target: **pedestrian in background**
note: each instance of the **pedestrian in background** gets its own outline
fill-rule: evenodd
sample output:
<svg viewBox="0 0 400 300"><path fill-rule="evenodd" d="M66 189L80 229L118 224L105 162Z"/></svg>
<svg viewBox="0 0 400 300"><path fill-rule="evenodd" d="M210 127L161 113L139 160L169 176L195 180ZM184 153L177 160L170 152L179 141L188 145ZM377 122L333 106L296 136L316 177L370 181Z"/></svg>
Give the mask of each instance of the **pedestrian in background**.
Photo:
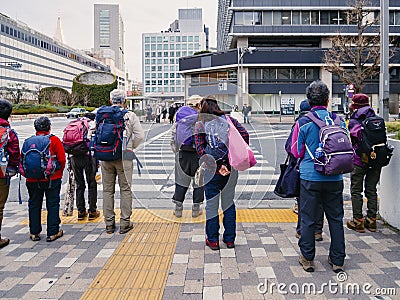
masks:
<svg viewBox="0 0 400 300"><path fill-rule="evenodd" d="M89 148L86 153L71 155L69 157L76 184L76 203L78 211L78 220L84 220L88 215L88 220L93 220L99 217L100 213L97 209L97 183L95 178L98 167L98 162ZM91 137L92 132L95 128L94 121L96 115L92 113L88 113L84 115L88 122L87 135L89 141ZM87 182L88 192L88 211L86 211L85 198L85 188L86 190L85 177Z"/></svg>
<svg viewBox="0 0 400 300"><path fill-rule="evenodd" d="M171 104L168 110L168 117L171 125L172 124L174 123L174 116L176 111L174 106L175 105Z"/></svg>
<svg viewBox="0 0 400 300"><path fill-rule="evenodd" d="M20 157L19 141L16 133L10 126L8 119L10 117L12 110L12 105L7 99L0 99L0 130L1 134L0 139L0 156L1 154L0 163L1 167L0 174L0 249L8 245L10 241L8 238L1 237L1 227L3 219L3 211L9 194L10 182L10 178L15 175L16 175Z"/></svg>
<svg viewBox="0 0 400 300"><path fill-rule="evenodd" d="M178 109L175 115L176 121L172 127L171 132L171 148L175 155L175 191L172 198L175 205L174 214L178 218L182 217L183 205L184 199L191 182L193 182L193 194L192 217L196 218L202 213L201 206L204 200L204 187L196 185L194 181L194 177L199 167L199 158L196 152L194 137L194 126L198 119L198 112L200 109L200 104L202 97L198 95L192 95L187 102L187 106L183 106Z"/></svg>
<svg viewBox="0 0 400 300"><path fill-rule="evenodd" d="M251 106L250 106L246 103L245 103L242 109L242 111L244 119L244 123L249 123L249 115L251 111Z"/></svg>
<svg viewBox="0 0 400 300"><path fill-rule="evenodd" d="M25 140L22 150L21 163L22 173L26 178L26 182L29 198L28 202L29 214L29 218L30 240L39 242L42 229L41 220L42 205L44 196L46 196L47 220L47 242L51 242L63 236L63 231L60 227L61 221L59 216L60 206L60 193L62 177L66 162L66 157L63 145L61 141L57 136L50 134L51 128L51 123L48 117L42 116L34 120L34 127L36 131L36 137ZM48 143L50 143L49 147L45 146L49 152L47 156L46 161L52 161L51 171L47 174L47 169L51 166L48 164L45 172L47 176L43 178L35 178L36 174L40 177L37 173L33 176L29 173L34 170L36 165L42 165L46 162L42 160L38 162L36 158L30 156L32 152L25 152L26 148L31 150L39 144Z"/></svg>
<svg viewBox="0 0 400 300"><path fill-rule="evenodd" d="M367 118L376 116L376 113L370 105L368 96L364 94L355 94L352 99L352 102L350 108L353 112L350 117L349 125L348 125L353 146L355 151L354 160L354 169L351 175L351 195L353 216L352 220L347 222L347 227L357 232L365 232L365 228L373 232L377 231L376 219L378 207L377 194L377 185L380 179L381 167L373 167L369 166L367 161L363 162L361 157L357 153L356 149L360 148L362 137L362 127L361 122ZM367 214L364 220L363 211L363 198L362 194L363 190L365 196L367 199Z"/></svg>
<svg viewBox="0 0 400 300"><path fill-rule="evenodd" d="M328 261L334 272L339 272L343 270L345 254L345 247L343 223L343 217L344 213L343 204L343 175L324 175L314 169L314 160L309 153L314 153L319 145L319 126L308 117L303 117L296 122L293 130L293 134L291 146L291 153L296 157L302 159L300 165L300 203L299 212L301 215L301 222L300 226L301 236L298 243L300 248L301 254L298 261L306 272L314 272L315 242L315 227L316 223L319 218L318 210L321 204L328 220L331 239ZM306 94L314 116L332 124L335 116L328 112L327 108L330 92L326 84L321 81L314 81L306 88ZM341 126L345 128L345 123L341 119Z"/></svg>
<svg viewBox="0 0 400 300"><path fill-rule="evenodd" d="M236 235L236 210L234 200L235 190L238 178L238 172L230 167L228 156L227 138L229 127L225 114L220 108L215 97L207 96L201 102L201 107L199 119L195 127L195 139L196 151L200 158L200 162L204 161L206 168L204 176L205 180L206 214L206 245L213 250L219 250L219 229L220 229L218 212L220 200L223 213L223 223L224 227L223 242L230 248L235 248L234 242ZM249 136L246 130L236 119L229 117L247 144L249 143ZM210 143L217 143L212 145Z"/></svg>
<svg viewBox="0 0 400 300"><path fill-rule="evenodd" d="M106 232L111 235L115 230L115 213L114 209L115 201L114 197L115 191L116 178L118 177L118 182L120 189L120 206L121 210L120 225L120 234L125 234L133 228L133 224L130 220L132 212L132 206L133 196L131 188L132 183L133 161L120 158L116 160L106 161L101 161L101 167L103 187L103 213L106 226ZM125 129L123 134L126 138L126 150L133 152L134 149L137 148L144 139L144 132L140 124L139 118L131 111L126 111L122 118L125 125ZM115 89L110 94L110 102L111 106L115 106L123 110L126 104L126 95L124 91Z"/></svg>
<svg viewBox="0 0 400 300"><path fill-rule="evenodd" d="M315 227L315 241L323 241L322 235L322 231L324 219L324 215L323 208L321 204L318 205L317 217ZM311 107L307 98L300 103L299 110L299 116L295 119L297 121L304 117L307 113L311 111ZM296 229L296 238L301 238L301 229L300 231L301 223L301 213L298 212L299 203L301 199L301 194L300 197L296 197L296 203L294 204L293 211L298 214L298 219ZM291 146L294 124L292 130L286 142L285 147L286 151L290 157L290 159L296 159L291 152Z"/></svg>

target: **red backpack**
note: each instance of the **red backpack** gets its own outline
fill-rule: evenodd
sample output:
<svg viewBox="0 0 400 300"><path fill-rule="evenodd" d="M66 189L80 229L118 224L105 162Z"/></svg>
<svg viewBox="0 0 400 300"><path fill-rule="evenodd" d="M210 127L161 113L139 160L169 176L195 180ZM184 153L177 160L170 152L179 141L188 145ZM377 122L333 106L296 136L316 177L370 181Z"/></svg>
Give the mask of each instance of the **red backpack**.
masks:
<svg viewBox="0 0 400 300"><path fill-rule="evenodd" d="M74 155L85 155L89 150L89 141L88 137L89 123L89 119L82 117L84 118L79 118L70 122L66 127L63 132L63 140L62 142L66 153Z"/></svg>

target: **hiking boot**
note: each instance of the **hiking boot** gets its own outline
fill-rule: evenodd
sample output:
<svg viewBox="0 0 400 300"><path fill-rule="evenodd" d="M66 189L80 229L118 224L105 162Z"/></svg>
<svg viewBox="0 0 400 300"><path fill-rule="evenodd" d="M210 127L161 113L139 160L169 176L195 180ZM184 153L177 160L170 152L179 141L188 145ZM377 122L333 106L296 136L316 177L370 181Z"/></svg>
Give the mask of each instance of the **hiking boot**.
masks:
<svg viewBox="0 0 400 300"><path fill-rule="evenodd" d="M64 230L60 229L59 232L54 235L48 236L47 236L46 240L47 242L51 242L54 241L63 236L63 231Z"/></svg>
<svg viewBox="0 0 400 300"><path fill-rule="evenodd" d="M322 241L323 240L322 233L316 233L314 234L315 240L316 241Z"/></svg>
<svg viewBox="0 0 400 300"><path fill-rule="evenodd" d="M0 236L0 249L8 245L10 241L8 238L1 238Z"/></svg>
<svg viewBox="0 0 400 300"><path fill-rule="evenodd" d="M222 241L226 244L227 248L235 248L235 246L234 242L227 242L224 240Z"/></svg>
<svg viewBox="0 0 400 300"><path fill-rule="evenodd" d="M219 245L219 241L214 242L210 242L207 238L206 240L206 245L212 250L218 250L220 249Z"/></svg>
<svg viewBox="0 0 400 300"><path fill-rule="evenodd" d="M192 205L192 216L193 218L197 218L198 216L202 214L202 210L200 204L196 204L196 203Z"/></svg>
<svg viewBox="0 0 400 300"><path fill-rule="evenodd" d="M40 234L30 234L30 239L33 241L40 241L41 237L40 238Z"/></svg>
<svg viewBox="0 0 400 300"><path fill-rule="evenodd" d="M328 257L328 262L332 268L332 270L336 273L344 272L344 270L343 266L338 266L332 263L332 262L329 256Z"/></svg>
<svg viewBox="0 0 400 300"><path fill-rule="evenodd" d="M364 225L364 220L363 218L359 219L354 218L346 223L348 228L357 231L355 232L363 233L365 232Z"/></svg>
<svg viewBox="0 0 400 300"><path fill-rule="evenodd" d="M301 237L301 234L296 232L295 238L296 237L298 239L302 238Z"/></svg>
<svg viewBox="0 0 400 300"><path fill-rule="evenodd" d="M97 210L93 212L89 212L88 216L88 220L93 220L99 217L100 216L100 212Z"/></svg>
<svg viewBox="0 0 400 300"><path fill-rule="evenodd" d="M173 213L177 218L181 218L182 217L183 205L182 203L176 203L175 206L175 211L174 209Z"/></svg>
<svg viewBox="0 0 400 300"><path fill-rule="evenodd" d="M125 226L121 226L119 232L121 234L125 234L131 230L132 228L133 230L133 226L134 226L132 222L130 222L129 225Z"/></svg>
<svg viewBox="0 0 400 300"><path fill-rule="evenodd" d="M111 225L107 225L106 228L106 233L109 234L113 234L115 231L115 224Z"/></svg>
<svg viewBox="0 0 400 300"><path fill-rule="evenodd" d="M83 220L87 217L87 213L86 210L84 211L79 211L78 214L78 221Z"/></svg>
<svg viewBox="0 0 400 300"><path fill-rule="evenodd" d="M365 217L364 225L366 229L367 229L372 232L376 232L377 231L377 227L376 218L373 218Z"/></svg>
<svg viewBox="0 0 400 300"><path fill-rule="evenodd" d="M299 262L301 266L302 264L303 269L307 272L314 272L314 263L313 261L309 261L305 259L305 257L301 254L299 258Z"/></svg>
<svg viewBox="0 0 400 300"><path fill-rule="evenodd" d="M298 203L296 202L292 208L292 211L296 214L298 214Z"/></svg>

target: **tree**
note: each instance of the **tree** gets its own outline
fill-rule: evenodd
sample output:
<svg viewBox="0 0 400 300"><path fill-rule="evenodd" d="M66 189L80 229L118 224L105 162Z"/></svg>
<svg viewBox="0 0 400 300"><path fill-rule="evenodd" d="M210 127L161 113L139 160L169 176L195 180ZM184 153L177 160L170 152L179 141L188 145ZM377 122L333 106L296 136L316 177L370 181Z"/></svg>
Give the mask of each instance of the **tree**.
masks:
<svg viewBox="0 0 400 300"><path fill-rule="evenodd" d="M26 98L27 94L31 93L30 92L30 90L24 85L20 83L11 83L13 84L9 84L6 88L6 92L7 98L11 99L14 104L19 104L22 99Z"/></svg>
<svg viewBox="0 0 400 300"><path fill-rule="evenodd" d="M379 24L379 18L374 16L372 11L366 10L366 7L370 6L371 0L353 0L352 3L348 3L350 9L346 14L348 19L348 23L357 26L357 30L356 35L344 35L340 33L332 38L332 47L324 53L324 68L328 71L338 76L342 82L348 84L353 83L355 87L355 92L361 92L365 84L366 80L378 75L380 71L380 37L378 33L378 29L375 25Z"/></svg>

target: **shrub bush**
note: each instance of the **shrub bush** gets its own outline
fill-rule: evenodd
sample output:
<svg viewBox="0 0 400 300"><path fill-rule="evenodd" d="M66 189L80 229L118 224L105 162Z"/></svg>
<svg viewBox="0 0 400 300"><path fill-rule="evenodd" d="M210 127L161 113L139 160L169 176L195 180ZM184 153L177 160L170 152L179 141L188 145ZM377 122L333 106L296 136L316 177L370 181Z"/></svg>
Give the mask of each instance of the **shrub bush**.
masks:
<svg viewBox="0 0 400 300"><path fill-rule="evenodd" d="M386 126L388 132L396 132L400 130L400 121L395 121L393 122L385 122Z"/></svg>

